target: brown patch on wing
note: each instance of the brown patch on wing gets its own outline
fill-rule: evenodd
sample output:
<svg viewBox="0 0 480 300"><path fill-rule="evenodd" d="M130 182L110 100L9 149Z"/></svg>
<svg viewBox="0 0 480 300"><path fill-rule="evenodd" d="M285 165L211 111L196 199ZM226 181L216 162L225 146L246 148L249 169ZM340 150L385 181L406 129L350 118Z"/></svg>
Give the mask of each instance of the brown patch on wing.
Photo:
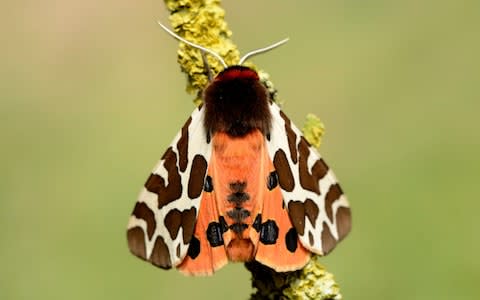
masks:
<svg viewBox="0 0 480 300"><path fill-rule="evenodd" d="M190 199L194 199L199 197L203 189L204 185L205 176L207 168L207 162L204 157L200 155L196 155L193 160L188 184L188 195Z"/></svg>
<svg viewBox="0 0 480 300"><path fill-rule="evenodd" d="M292 159L293 163L297 164L297 157L298 157L297 153L296 140L297 136L291 127L291 122L285 114L281 111L280 110L280 115L283 119L285 123L285 130L286 130L289 147L291 159Z"/></svg>
<svg viewBox="0 0 480 300"><path fill-rule="evenodd" d="M158 236L155 242L155 244L150 258L149 261L153 264L159 267L166 269L168 269L172 267L172 263L171 262L168 248L163 238L164 237Z"/></svg>
<svg viewBox="0 0 480 300"><path fill-rule="evenodd" d="M327 215L331 222L333 223L333 217L332 206L333 202L337 200L343 193L339 185L338 184L335 184L331 185L325 197L325 207Z"/></svg>
<svg viewBox="0 0 480 300"><path fill-rule="evenodd" d="M300 236L304 234L305 224L305 208L302 202L298 201L290 201L288 204L288 210L291 221Z"/></svg>
<svg viewBox="0 0 480 300"><path fill-rule="evenodd" d="M177 238L180 227L182 227L183 231L183 240L184 244L189 243L191 238L193 234L196 217L196 211L195 207L190 208L192 209L185 210L181 212L177 209L174 209L168 212L169 213L165 216L164 223L173 241Z"/></svg>
<svg viewBox="0 0 480 300"><path fill-rule="evenodd" d="M180 171L183 172L185 171L188 164L188 137L189 135L188 128L192 120L192 117L189 117L185 124L182 128L181 132L181 136L177 143L177 147L179 155L179 163Z"/></svg>
<svg viewBox="0 0 480 300"><path fill-rule="evenodd" d="M135 206L134 210L132 214L138 219L142 219L146 222L147 226L147 230L148 238L151 239L154 233L156 227L156 223L153 211L144 203L142 202L137 202Z"/></svg>
<svg viewBox="0 0 480 300"><path fill-rule="evenodd" d="M308 165L307 161L310 154L309 145L307 141L302 137L299 146L299 171L300 183L303 188L310 191L314 192L320 196L319 181L325 176L329 169L325 163L322 158L315 162L312 168L312 173L310 173L308 169Z"/></svg>
<svg viewBox="0 0 480 300"><path fill-rule="evenodd" d="M154 193L158 195L158 208L160 209L171 202L180 198L182 191L181 178L179 174L178 169L176 165L176 154L173 152L171 146L162 157L164 161L164 166L168 173L168 184L166 187L164 178L156 174L151 174L146 183L145 184L145 188L150 192Z"/></svg>
<svg viewBox="0 0 480 300"><path fill-rule="evenodd" d="M288 204L288 209L290 218L299 235L303 235L305 228L305 221L307 217L312 224L314 228L314 226L319 213L319 209L315 202L308 198L305 202L297 201L290 201Z"/></svg>
<svg viewBox="0 0 480 300"><path fill-rule="evenodd" d="M350 208L346 207L340 207L337 209L336 218L336 223L338 232L339 240L343 239L349 232L351 228L351 212Z"/></svg>
<svg viewBox="0 0 480 300"><path fill-rule="evenodd" d="M279 179L279 183L282 189L289 192L293 190L295 184L293 175L288 162L285 152L281 149L278 149L274 155L273 164L277 172Z"/></svg>
<svg viewBox="0 0 480 300"><path fill-rule="evenodd" d="M322 243L322 247L323 253L324 255L328 253L335 247L336 243L337 243L330 230L327 224L327 223L324 222L323 224L322 237L321 235Z"/></svg>
<svg viewBox="0 0 480 300"><path fill-rule="evenodd" d="M314 238L312 232L309 232L309 242L311 246L313 246L315 241L314 242Z"/></svg>
<svg viewBox="0 0 480 300"><path fill-rule="evenodd" d="M312 200L311 199L307 199L303 204L304 206L305 214L308 218L313 226L314 228L315 226L316 220L318 216L319 212L319 208L317 204Z"/></svg>
<svg viewBox="0 0 480 300"><path fill-rule="evenodd" d="M127 230L127 237L128 245L130 250L134 255L143 259L146 259L146 252L145 237L143 229L139 227L134 227Z"/></svg>

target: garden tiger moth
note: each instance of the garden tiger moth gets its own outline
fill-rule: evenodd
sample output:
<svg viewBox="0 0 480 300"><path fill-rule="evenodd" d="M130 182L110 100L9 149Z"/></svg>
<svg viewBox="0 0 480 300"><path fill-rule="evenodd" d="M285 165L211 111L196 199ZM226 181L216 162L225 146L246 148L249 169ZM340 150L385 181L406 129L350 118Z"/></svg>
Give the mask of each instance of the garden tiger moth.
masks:
<svg viewBox="0 0 480 300"><path fill-rule="evenodd" d="M175 266L183 273L189 275L210 275L230 261L257 261L279 272L293 271L302 268L310 258L311 253L326 255L350 232L351 216L348 202L333 173L315 149L305 140L300 131L286 116L272 100L256 71L240 64L250 55L269 50L279 44L252 52L243 57L238 65L228 66L220 59L225 67L204 90L204 104L195 110L175 138L147 180L135 206L128 224L127 237L129 248L133 254L165 270ZM184 40L161 25L164 29L177 38L204 51L214 54L209 50Z"/></svg>

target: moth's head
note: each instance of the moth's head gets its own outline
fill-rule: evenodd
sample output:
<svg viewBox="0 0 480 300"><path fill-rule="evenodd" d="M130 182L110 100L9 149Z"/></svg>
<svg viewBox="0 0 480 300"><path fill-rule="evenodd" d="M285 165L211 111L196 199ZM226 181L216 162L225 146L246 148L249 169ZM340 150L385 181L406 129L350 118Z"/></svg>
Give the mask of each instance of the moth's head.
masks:
<svg viewBox="0 0 480 300"><path fill-rule="evenodd" d="M205 89L204 94L204 102L206 107L204 124L207 130L212 133L219 131L226 132L232 136L242 136L250 132L251 130L258 129L266 135L268 134L271 126L271 117L268 105L269 95L264 85L260 82L259 77L256 71L243 65L246 60L255 55L266 52L279 46L287 42L288 38L280 41L269 46L251 51L244 55L239 61L237 65L228 66L220 55L212 50L193 43L179 36L160 23L158 24L168 33L177 39L204 52L212 55L221 62L224 68Z"/></svg>

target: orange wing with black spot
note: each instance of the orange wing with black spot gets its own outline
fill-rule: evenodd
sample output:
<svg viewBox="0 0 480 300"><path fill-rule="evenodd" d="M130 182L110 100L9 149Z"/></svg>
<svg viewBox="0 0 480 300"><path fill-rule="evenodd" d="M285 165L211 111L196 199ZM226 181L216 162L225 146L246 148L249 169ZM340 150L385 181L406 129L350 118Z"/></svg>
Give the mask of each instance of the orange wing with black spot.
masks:
<svg viewBox="0 0 480 300"><path fill-rule="evenodd" d="M324 255L331 251L348 233L351 227L351 214L349 204L346 197L343 193L333 172L326 164L318 152L305 139L300 131L285 115L275 103L270 103L270 110L272 117L272 127L270 139L267 144L269 154L273 161L274 167L278 173L279 182L285 205L302 245L313 253Z"/></svg>

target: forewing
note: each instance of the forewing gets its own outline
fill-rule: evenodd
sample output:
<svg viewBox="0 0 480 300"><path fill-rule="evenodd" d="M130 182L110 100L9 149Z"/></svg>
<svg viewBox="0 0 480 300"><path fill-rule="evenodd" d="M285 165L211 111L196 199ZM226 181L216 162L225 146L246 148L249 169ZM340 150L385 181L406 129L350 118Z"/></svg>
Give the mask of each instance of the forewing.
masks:
<svg viewBox="0 0 480 300"><path fill-rule="evenodd" d="M181 263L188 251L200 205L200 201L207 169L207 165L211 152L211 145L203 125L205 110L203 107L195 110L177 135L148 178L139 196L127 227L127 236L129 248L133 254L159 267L168 269Z"/></svg>
<svg viewBox="0 0 480 300"><path fill-rule="evenodd" d="M285 115L275 103L271 103L270 110L272 117L272 126L270 134L267 140L268 150L279 178L279 184L283 195L283 199L291 220L298 234L301 243L309 250L320 255L324 255L331 251L336 245L341 240L349 233L351 225L351 215L349 205L346 197L343 193L332 170L328 167L318 152L306 141L301 132Z"/></svg>

